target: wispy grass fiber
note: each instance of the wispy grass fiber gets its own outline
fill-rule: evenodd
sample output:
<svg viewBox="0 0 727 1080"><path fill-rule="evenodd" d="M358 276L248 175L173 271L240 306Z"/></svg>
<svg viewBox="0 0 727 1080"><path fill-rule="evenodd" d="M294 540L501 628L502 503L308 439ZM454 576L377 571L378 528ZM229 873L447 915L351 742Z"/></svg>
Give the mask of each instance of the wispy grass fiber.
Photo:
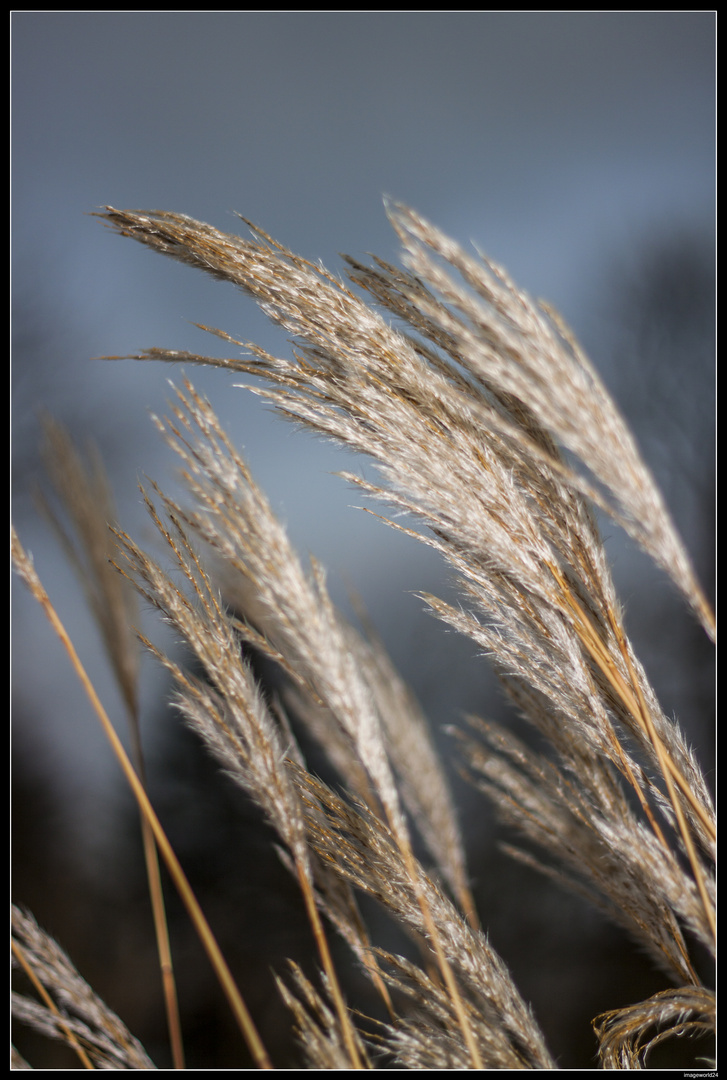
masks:
<svg viewBox="0 0 727 1080"><path fill-rule="evenodd" d="M607 512L668 576L711 639L715 618L655 483L614 401L560 317L519 290L500 267L463 249L410 209L390 204L387 211L404 249L404 267L348 259L349 286L254 228L247 240L174 213L105 210L98 216L113 230L242 288L296 341L291 356L280 358L214 329L234 349L227 360L155 348L138 360L213 365L258 380L249 388L290 418L374 460L381 479L374 484L349 471L344 477L397 515L389 524L437 550L453 572L461 594L458 606L425 594L431 611L486 652L516 710L539 732L550 751L538 752L505 727L472 716L455 734L462 771L526 842L512 853L586 897L628 932L661 972L665 989L646 1000L615 1001L613 1011L593 1019L602 1068L647 1068L651 1050L669 1037L702 1033L714 1027L714 994L703 985L694 951L714 949L714 810L702 772L677 723L664 713L628 638L594 511ZM189 664L141 639L173 679L177 708L228 774L257 804L276 833L282 858L299 884L321 964L316 983L294 963L275 977L299 1039L301 1068L556 1069L537 1020L485 933L488 911L476 912L457 810L424 713L373 633L356 630L333 605L320 564L304 565L210 405L185 376L158 430L180 458L187 498L176 501L150 480L142 492L159 542L154 556L123 531L55 425L47 426L59 488L77 532L64 542L80 569L132 719L138 702L130 598L134 591L159 612L187 647ZM150 1058L86 985L58 947L18 908L12 925L16 956L42 985L50 1003L17 996L18 1017L79 1049L90 1068L153 1068ZM339 934L381 998L384 1020L368 1020L345 999L328 941ZM418 961L392 954L374 941L361 912L361 897L374 899L417 945ZM335 790L310 771L288 713L326 756L340 783ZM255 653L279 666L285 689L280 700L264 693L249 657ZM257 1046L254 1025L241 1025L256 1064L275 1066L274 1048ZM17 567L31 588L44 591L18 542ZM151 809L139 798L145 828L160 842ZM168 1017L174 1029L174 986L168 979ZM180 1036L174 1064L184 1065Z"/></svg>

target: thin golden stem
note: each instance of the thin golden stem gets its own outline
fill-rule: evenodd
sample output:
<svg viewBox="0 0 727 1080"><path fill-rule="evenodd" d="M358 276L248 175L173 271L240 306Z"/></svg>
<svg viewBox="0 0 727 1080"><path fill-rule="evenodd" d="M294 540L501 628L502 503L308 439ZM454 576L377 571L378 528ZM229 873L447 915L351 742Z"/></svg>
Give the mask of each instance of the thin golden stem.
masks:
<svg viewBox="0 0 727 1080"><path fill-rule="evenodd" d="M12 549L13 560L21 576L42 608L65 649L138 802L141 812L148 821L159 849L182 900L185 905L255 1061L262 1068L272 1068L271 1062L225 960L204 915L141 783L60 619L17 535L13 528Z"/></svg>
<svg viewBox="0 0 727 1080"><path fill-rule="evenodd" d="M358 1069L370 1067L369 1063L362 1061L349 1013L344 1001L330 953L326 936L319 914L309 879L299 864L297 868L299 881L305 904L308 917L311 924L321 960L329 982L330 989L339 1018L344 1039L353 1068Z"/></svg>
<svg viewBox="0 0 727 1080"><path fill-rule="evenodd" d="M184 1051L176 985L174 974L157 850L154 840L153 830L145 816L141 813L141 825L146 867L157 945L173 1065L175 1069L185 1069Z"/></svg>
<svg viewBox="0 0 727 1080"><path fill-rule="evenodd" d="M671 760L667 750L657 732L645 703L641 689L635 676L622 634L618 632L619 646L629 670L630 677L637 694L643 723L657 754L671 802L694 876L711 933L716 936L715 914L708 894L701 866L694 845L691 833L679 799L677 796L668 764Z"/></svg>
<svg viewBox="0 0 727 1080"><path fill-rule="evenodd" d="M470 1055L473 1069L484 1069L484 1066L462 1000L453 971L442 946L441 939L425 896L420 886L420 882L418 868L407 836L401 834L401 830L396 828L388 814L390 824L406 867L408 876L415 888L417 901L422 915L429 939L434 950L437 962L454 1007L458 1022Z"/></svg>
<svg viewBox="0 0 727 1080"><path fill-rule="evenodd" d="M41 996L47 1007L55 1016L59 1025L63 1030L69 1045L75 1050L85 1069L96 1069L79 1042L75 1034L66 1024L54 1001L38 978L29 962L21 945L11 938L12 950L40 997Z"/></svg>
<svg viewBox="0 0 727 1080"><path fill-rule="evenodd" d="M630 686L618 671L590 620L569 589L565 580L555 567L550 569L558 581L569 608L576 617L575 625L581 639L591 655L637 723L643 730L654 748L685 847L711 932L716 933L715 918L689 828L675 789L675 781L684 793L710 835L714 836L714 827L697 803L686 780L669 754L655 727L631 663L623 634L609 610L609 619L620 651L629 672ZM671 851L649 808L644 807L656 834L666 851ZM634 786L641 800L641 791L634 778Z"/></svg>

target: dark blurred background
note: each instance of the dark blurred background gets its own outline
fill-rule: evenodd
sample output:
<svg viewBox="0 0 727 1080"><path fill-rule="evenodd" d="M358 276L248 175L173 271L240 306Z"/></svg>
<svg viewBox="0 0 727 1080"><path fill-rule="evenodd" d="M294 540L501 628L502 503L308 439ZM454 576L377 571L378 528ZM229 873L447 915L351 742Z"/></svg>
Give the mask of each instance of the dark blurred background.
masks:
<svg viewBox="0 0 727 1080"><path fill-rule="evenodd" d="M124 716L83 597L31 495L42 480L39 415L45 408L68 427L79 446L95 439L111 476L123 528L142 541L149 535L136 484L144 472L174 491L174 462L160 443L147 414L164 410L173 368L91 359L157 345L216 354L220 344L190 325L197 320L277 352L290 347L251 303L229 288L109 233L87 213L102 205L178 210L234 232L236 209L297 252L340 272L339 252L397 259L397 246L381 205L385 194L409 204L465 245L471 240L506 267L519 285L554 304L570 323L632 423L708 592L714 588L714 365L715 13L43 13L12 14L12 425L14 521L112 716ZM13 587L13 899L28 905L162 1066L168 1062L134 808L75 678L36 605L16 581ZM304 555L312 552L328 567L331 592L346 610L349 586L361 594L375 626L438 729L469 711L496 718L507 715L495 684L477 650L426 615L414 591L451 595L445 572L432 553L352 508L361 498L332 473L353 464L349 456L285 424L222 372L196 369L187 373L213 404ZM233 966L276 1065L296 1064L289 1023L271 981L289 956L305 962L311 947L293 883L280 865L257 814L206 759L164 704L165 683L148 659L143 667L143 721L153 796ZM458 787L481 916L563 1066L593 1065L592 1016L663 988L663 981L623 936L574 899L498 854L502 833L480 796ZM715 676L711 651L662 576L607 522L604 529L631 634L667 713L678 716L712 780ZM203 958L169 893L190 1066L213 1068L245 1064L245 1053ZM47 1045L31 1048L35 1067L73 1065ZM144 615L143 627L163 644L165 634ZM351 971L350 995L364 991Z"/></svg>

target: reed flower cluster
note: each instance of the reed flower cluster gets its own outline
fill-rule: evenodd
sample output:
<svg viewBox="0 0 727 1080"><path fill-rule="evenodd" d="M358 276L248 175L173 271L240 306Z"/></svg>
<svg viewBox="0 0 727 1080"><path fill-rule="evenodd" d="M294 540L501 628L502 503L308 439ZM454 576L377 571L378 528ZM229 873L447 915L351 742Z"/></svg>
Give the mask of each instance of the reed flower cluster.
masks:
<svg viewBox="0 0 727 1080"><path fill-rule="evenodd" d="M549 752L536 751L502 726L472 717L456 734L462 769L526 843L519 855L585 896L627 931L663 973L664 990L647 1000L614 1003L613 1012L593 1019L603 1068L645 1067L651 1048L671 1036L707 1032L714 1026L714 994L702 984L693 949L714 950L714 810L700 767L675 721L665 715L629 640L596 521L596 509L611 516L668 576L711 638L714 618L662 498L616 405L558 314L522 293L499 266L463 249L410 209L391 204L387 211L404 249L403 267L347 258L349 285L294 254L248 222L247 240L174 213L105 210L98 216L117 232L238 286L295 339L291 356L282 358L212 329L232 347L229 359L153 348L134 359L216 366L257 380L249 387L285 416L375 461L378 483L346 471L345 479L392 510L390 524L440 552L461 590L458 607L426 594L431 611L486 652L514 708L539 732ZM132 718L137 710L128 595L129 585L156 609L188 647L189 665L142 640L172 676L178 708L226 771L260 807L277 834L281 856L300 886L321 962L315 985L296 965L276 975L297 1034L304 1068L557 1068L534 1016L484 932L488 912L476 913L456 809L424 713L375 636L355 629L334 606L320 564L304 565L212 408L185 376L158 430L179 456L188 499L176 501L151 481L143 494L166 557L157 560L121 529L97 497L82 498L90 483L59 431L49 426L59 486L86 552L83 570ZM97 1004L71 963L26 914L16 911L13 931L17 952L51 999L50 1005L19 998L19 1015L51 1034L77 1043L97 1067L154 1067L117 1018ZM331 933L340 935L381 998L387 1020L367 1023L347 1003L327 945ZM418 961L391 954L373 941L360 911L361 895L375 899L417 944ZM204 916L186 902L258 1066L275 1064L206 934ZM131 769L148 836L148 867L157 847L171 870L174 858L145 799L141 757ZM340 783L334 791L308 769L290 715L326 755ZM263 693L248 657L251 650L278 664L286 690L280 701ZM48 599L19 541L15 564L42 604ZM173 978L168 980L168 1015L175 1031ZM179 1032L175 1063L184 1062Z"/></svg>

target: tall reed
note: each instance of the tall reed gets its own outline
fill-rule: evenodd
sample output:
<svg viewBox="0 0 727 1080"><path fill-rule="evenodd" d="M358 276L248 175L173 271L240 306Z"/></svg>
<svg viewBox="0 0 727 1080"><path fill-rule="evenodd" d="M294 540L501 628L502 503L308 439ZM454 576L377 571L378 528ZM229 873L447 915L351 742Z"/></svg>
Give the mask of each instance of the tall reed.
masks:
<svg viewBox="0 0 727 1080"><path fill-rule="evenodd" d="M585 896L625 929L663 974L663 990L645 1000L624 1000L593 1021L603 1068L644 1067L653 1048L673 1036L708 1032L714 1025L714 995L703 983L695 952L714 948L714 812L702 771L676 723L665 715L629 640L593 511L608 513L671 579L707 635L714 638L714 617L662 498L616 405L558 314L522 293L498 265L468 253L417 214L392 204L388 215L403 245L404 267L346 259L352 288L252 227L247 240L174 213L106 210L98 216L116 232L237 285L296 340L286 359L212 329L235 349L227 360L155 348L135 359L216 366L261 380L249 388L289 417L376 461L379 484L346 471L346 480L427 528L388 523L437 550L454 573L461 593L458 607L426 594L431 611L486 652L514 708L541 734L549 751L536 751L503 726L472 717L456 734L462 769L525 842L515 854ZM88 553L83 573L127 702L135 712L135 672L124 581L158 610L188 647L190 664L141 639L174 680L177 707L225 770L264 811L299 886L317 945L320 969L317 985L295 965L276 976L298 1036L304 1068L556 1068L533 1013L486 936L487 911L476 913L456 810L425 716L375 636L359 632L334 608L320 564L305 567L210 405L185 377L158 430L179 456L189 499L183 505L150 481L143 495L165 555L155 559L111 520L57 433L53 436L60 489ZM116 1018L94 1005L93 1019L102 1035L90 1032L89 991L70 962L27 914L14 914L15 953L51 995L47 1004L19 998L21 1017L80 1048L97 1067L154 1067ZM347 1002L327 940L340 934L381 999L386 1020L366 1021ZM372 938L359 908L360 897L373 897L417 944L416 960L386 952ZM327 757L341 784L335 790L311 773L287 715L291 712ZM249 658L255 652L279 666L286 688L281 702L264 694ZM264 1048L230 990L230 1000L257 1064L275 1064L272 1048ZM47 596L19 542L16 565L39 599ZM166 860L166 848L139 784L140 811ZM189 908L204 938L205 919Z"/></svg>

